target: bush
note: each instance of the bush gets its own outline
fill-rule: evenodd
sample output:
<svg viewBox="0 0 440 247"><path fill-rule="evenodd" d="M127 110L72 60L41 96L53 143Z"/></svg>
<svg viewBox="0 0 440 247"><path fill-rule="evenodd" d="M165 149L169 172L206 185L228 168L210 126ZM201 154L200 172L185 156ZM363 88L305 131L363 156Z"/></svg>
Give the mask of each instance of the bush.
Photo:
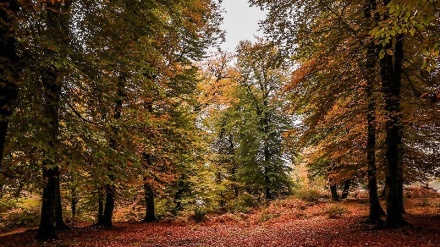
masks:
<svg viewBox="0 0 440 247"><path fill-rule="evenodd" d="M206 213L207 215L206 211L200 208L196 208L194 211L194 213L191 217L191 219L198 223L202 222L202 221L206 220Z"/></svg>
<svg viewBox="0 0 440 247"><path fill-rule="evenodd" d="M423 198L421 203L420 206L425 207L427 207L431 205L430 200L427 198Z"/></svg>
<svg viewBox="0 0 440 247"><path fill-rule="evenodd" d="M259 206L259 204L255 197L249 194L245 193L246 194L241 195L235 199L233 203L231 208L229 208L229 211L231 211L235 213L248 213L252 210L251 209Z"/></svg>
<svg viewBox="0 0 440 247"><path fill-rule="evenodd" d="M338 204L334 204L330 206L329 206L326 211L326 212L330 219L337 218L343 217L341 216L349 211L343 206Z"/></svg>
<svg viewBox="0 0 440 247"><path fill-rule="evenodd" d="M260 216L259 219L260 222L264 222L269 220L272 219L277 218L281 215L278 213L272 213L264 211L263 211Z"/></svg>
<svg viewBox="0 0 440 247"><path fill-rule="evenodd" d="M15 208L17 208L17 204L16 200L10 199L1 199L0 202L0 213L2 213L6 212Z"/></svg>
<svg viewBox="0 0 440 247"><path fill-rule="evenodd" d="M315 189L300 189L295 191L294 192L294 197L310 202L316 202L320 200L322 198L326 197L324 194L319 191Z"/></svg>
<svg viewBox="0 0 440 247"><path fill-rule="evenodd" d="M39 210L35 208L34 209L16 208L14 209L7 211L9 212L3 213L0 217L0 231L7 231L17 227L22 227L37 226L39 222Z"/></svg>

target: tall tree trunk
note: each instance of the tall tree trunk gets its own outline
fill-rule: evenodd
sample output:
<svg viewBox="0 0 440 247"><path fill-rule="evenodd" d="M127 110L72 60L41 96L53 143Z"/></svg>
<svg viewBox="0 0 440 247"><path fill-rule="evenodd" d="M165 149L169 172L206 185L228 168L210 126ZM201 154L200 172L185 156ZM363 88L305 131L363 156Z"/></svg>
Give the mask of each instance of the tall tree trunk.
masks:
<svg viewBox="0 0 440 247"><path fill-rule="evenodd" d="M55 168L55 179L56 193L56 204L55 209L56 213L55 217L56 227L57 230L64 230L69 228L63 219L63 214L61 197L60 184L60 170L58 166L56 167Z"/></svg>
<svg viewBox="0 0 440 247"><path fill-rule="evenodd" d="M351 181L352 180L348 179L344 181L344 187L341 195L341 199L346 199L348 197Z"/></svg>
<svg viewBox="0 0 440 247"><path fill-rule="evenodd" d="M270 130L269 122L269 116L267 112L266 112L258 114L263 116L262 121L263 130L264 138L264 152L263 150L264 158L264 165L265 163L264 172L264 189L265 199L268 200L273 200L274 196L271 190L272 184L269 175L272 172L270 162L273 157L269 149L269 140L268 142ZM263 101L264 106L266 110L268 106L267 98L266 97Z"/></svg>
<svg viewBox="0 0 440 247"><path fill-rule="evenodd" d="M233 189L235 198L237 198L239 195L239 190L237 182L237 165L234 158L235 151L234 148L233 136L234 135L230 134L229 139L229 153L231 157L232 166L231 171L231 178L233 185Z"/></svg>
<svg viewBox="0 0 440 247"><path fill-rule="evenodd" d="M394 49L394 56L390 55L387 52L382 60L381 58L381 70L382 84L385 101L385 110L387 119L386 124L386 148L385 155L386 199L386 214L387 212L386 225L389 227L397 227L407 224L402 215L403 203L403 178L402 155L402 119L400 108L400 90L402 69L403 51L403 35L399 34L384 49ZM390 1L386 0L385 4Z"/></svg>
<svg viewBox="0 0 440 247"><path fill-rule="evenodd" d="M339 197L337 191L337 184L335 180L331 178L330 177L329 182L330 188L332 200L335 201L339 201Z"/></svg>
<svg viewBox="0 0 440 247"><path fill-rule="evenodd" d="M57 236L55 228L55 210L56 192L55 169L48 169L44 163L43 173L44 186L43 190L42 203L39 227L36 239L43 240L50 240L57 239Z"/></svg>
<svg viewBox="0 0 440 247"><path fill-rule="evenodd" d="M44 100L43 105L43 116L47 121L45 128L47 139L47 148L43 150L44 155L43 166L43 180L45 184L43 190L43 203L41 212L40 226L37 235L37 239L42 240L46 240L56 238L55 229L59 226L63 227L65 224L62 218L61 198L59 180L59 168L57 164L59 157L59 143L58 139L59 133L59 110L61 103L61 98L62 80L59 76L60 72L53 63L57 58L58 54L52 49L46 48L43 53L46 58L46 63L42 65L42 74L41 78L43 87ZM62 49L67 48L66 37L69 37L68 29L69 25L69 15L64 14L69 12L71 1L47 3L46 14L46 25L47 29L45 34L49 37L55 33L59 33L57 37L52 41L60 45ZM47 217L50 213L51 217Z"/></svg>
<svg viewBox="0 0 440 247"><path fill-rule="evenodd" d="M113 227L112 220L115 204L114 194L115 186L111 184L107 184L105 187L105 202L104 209L102 217L102 225L106 227ZM114 182L114 177L113 180Z"/></svg>
<svg viewBox="0 0 440 247"><path fill-rule="evenodd" d="M274 199L269 186L270 183L270 179L268 175L267 175L269 172L267 167L266 166L264 177L265 186L264 191L265 198L266 200L270 200Z"/></svg>
<svg viewBox="0 0 440 247"><path fill-rule="evenodd" d="M5 1L3 6L0 7L0 84L0 174L2 169L1 165L3 156L4 147L6 140L7 130L9 122L9 118L12 114L18 97L18 87L16 82L18 77L18 66L19 58L17 54L16 45L17 41L15 35L15 27L17 24L17 20L16 13L18 12L20 7L18 1L11 0L13 1Z"/></svg>
<svg viewBox="0 0 440 247"><path fill-rule="evenodd" d="M18 181L19 184L18 187L14 193L13 197L17 199L21 196L21 193L23 189L24 185L24 181L20 181L22 180Z"/></svg>
<svg viewBox="0 0 440 247"><path fill-rule="evenodd" d="M71 189L71 212L73 221L76 221L77 217L77 203L79 202L78 198L76 185L73 185Z"/></svg>
<svg viewBox="0 0 440 247"><path fill-rule="evenodd" d="M146 210L144 219L141 221L146 222L152 222L156 220L157 219L155 213L155 204L154 200L155 198L155 194L151 186L148 182L147 177L144 176L144 190L145 202ZM152 162L153 162L150 154L144 154L144 158L146 163L147 163L146 169L148 169L152 166ZM151 111L149 112L152 112L152 108L150 109Z"/></svg>
<svg viewBox="0 0 440 247"><path fill-rule="evenodd" d="M144 189L146 210L144 219L141 221L146 222L151 222L156 221L155 208L155 204L154 199L155 197L154 192L151 187L150 187L146 181L144 181Z"/></svg>
<svg viewBox="0 0 440 247"><path fill-rule="evenodd" d="M48 122L45 127L47 138L47 148L43 149L44 154L43 167L43 179L44 185L42 198L43 202L41 212L40 224L37 236L36 238L40 240L48 240L56 238L55 227L56 229L56 212L58 192L58 176L56 160L58 155L58 144L59 120L58 115L61 91L61 87L57 81L57 71L52 65L47 65L43 70L43 74L42 78L43 84L44 101L43 110L44 117ZM47 55L51 54L51 52L47 51Z"/></svg>
<svg viewBox="0 0 440 247"><path fill-rule="evenodd" d="M101 225L108 227L112 227L113 226L112 222L113 212L115 205L115 194L116 188L112 181L115 181L115 177L113 174L109 175L109 180L113 183L105 184L105 202ZM117 94L117 98L115 104L113 119L118 121L122 115L123 99L125 96L125 91L126 77L122 74L119 78L118 83ZM109 144L113 150L117 150L118 148L117 136L120 130L116 127L112 128L113 135L110 139ZM114 169L111 166L109 169L110 170Z"/></svg>
<svg viewBox="0 0 440 247"><path fill-rule="evenodd" d="M96 225L103 225L104 206L105 192L105 188L103 187L99 187L98 190L98 208L97 217L97 221Z"/></svg>
<svg viewBox="0 0 440 247"><path fill-rule="evenodd" d="M219 199L220 197L219 204L219 209L221 210L225 210L225 197L222 190L220 190ZM222 177L222 172L220 171L219 170L216 174L216 178L215 180L216 184L220 186L222 182L223 178Z"/></svg>
<svg viewBox="0 0 440 247"><path fill-rule="evenodd" d="M173 210L173 214L176 215L177 215L178 212L183 209L181 201L183 193L184 193L184 187L185 185L184 180L185 178L183 174L182 177L177 183L177 186L178 188L174 197L174 200L175 206Z"/></svg>
<svg viewBox="0 0 440 247"><path fill-rule="evenodd" d="M368 107L367 112L367 166L368 182L369 204L369 214L368 221L375 223L381 222L381 216L385 214L385 213L380 204L377 189L378 189L376 172L377 174L376 157L376 101L373 93L376 63L377 64L379 46L375 45L374 40L371 40L367 46L366 69L367 78L366 93ZM364 14L368 22L372 23L371 28L377 24L380 17L377 11L377 4L376 0L367 0Z"/></svg>

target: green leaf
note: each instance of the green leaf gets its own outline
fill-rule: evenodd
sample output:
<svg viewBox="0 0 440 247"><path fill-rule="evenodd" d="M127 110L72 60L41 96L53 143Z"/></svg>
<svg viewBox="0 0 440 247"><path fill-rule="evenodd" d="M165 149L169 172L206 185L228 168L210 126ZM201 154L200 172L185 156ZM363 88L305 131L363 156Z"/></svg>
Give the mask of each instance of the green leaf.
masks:
<svg viewBox="0 0 440 247"><path fill-rule="evenodd" d="M383 49L381 50L380 50L379 54L379 58L382 59L385 57L385 50Z"/></svg>

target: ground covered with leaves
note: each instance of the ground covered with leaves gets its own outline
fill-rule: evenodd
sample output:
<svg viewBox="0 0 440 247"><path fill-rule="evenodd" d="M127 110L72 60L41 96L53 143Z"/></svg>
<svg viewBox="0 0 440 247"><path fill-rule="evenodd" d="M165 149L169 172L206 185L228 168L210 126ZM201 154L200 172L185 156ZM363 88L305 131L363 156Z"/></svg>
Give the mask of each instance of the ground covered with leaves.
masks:
<svg viewBox="0 0 440 247"><path fill-rule="evenodd" d="M406 212L405 217L411 225L398 229L379 229L363 222L368 212L368 204L366 199L352 199L337 203L325 201L310 201L292 198L276 201L265 207L255 210L248 214L228 214L207 216L203 222L197 223L190 221L177 220L170 222L148 223L116 223L114 228L108 229L99 228L88 225L73 227L69 230L59 233L59 240L52 243L42 243L34 241L36 229L20 229L0 236L0 246L7 246L440 246L440 199L438 194L419 194L419 191L415 191L406 198Z"/></svg>

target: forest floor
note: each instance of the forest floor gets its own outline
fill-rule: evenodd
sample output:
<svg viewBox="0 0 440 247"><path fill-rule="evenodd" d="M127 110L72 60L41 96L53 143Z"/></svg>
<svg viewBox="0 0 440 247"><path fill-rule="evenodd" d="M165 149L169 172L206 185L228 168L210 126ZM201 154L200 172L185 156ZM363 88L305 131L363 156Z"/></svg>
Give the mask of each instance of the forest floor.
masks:
<svg viewBox="0 0 440 247"><path fill-rule="evenodd" d="M209 216L204 222L180 221L152 223L115 223L115 227L108 229L99 228L88 225L73 227L69 230L59 233L59 240L52 243L43 243L34 241L36 229L17 229L16 231L0 235L0 246L174 246L326 246L440 246L440 196L436 193L427 193L416 190L405 199L405 205L407 212L405 219L412 225L397 229L378 229L363 222L368 212L368 204L366 199L351 199L336 203L326 201L314 202L309 202L297 199L287 199L276 201L265 207L248 214L228 214Z"/></svg>

